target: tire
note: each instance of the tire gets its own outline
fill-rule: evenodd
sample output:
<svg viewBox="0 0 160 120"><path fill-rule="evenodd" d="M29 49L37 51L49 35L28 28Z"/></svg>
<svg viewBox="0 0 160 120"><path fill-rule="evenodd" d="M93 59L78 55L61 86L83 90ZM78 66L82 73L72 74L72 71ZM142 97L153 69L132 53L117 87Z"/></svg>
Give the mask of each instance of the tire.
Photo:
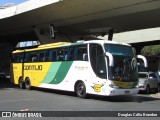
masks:
<svg viewBox="0 0 160 120"><path fill-rule="evenodd" d="M29 78L26 78L25 83L25 87L27 90L31 90L31 83Z"/></svg>
<svg viewBox="0 0 160 120"><path fill-rule="evenodd" d="M153 94L156 94L158 91L158 85L157 88L154 89Z"/></svg>
<svg viewBox="0 0 160 120"><path fill-rule="evenodd" d="M84 83L83 82L79 82L76 86L76 87L75 91L77 96L81 98L86 98L86 94L87 96L86 91L86 87Z"/></svg>
<svg viewBox="0 0 160 120"><path fill-rule="evenodd" d="M22 77L21 79L20 77L19 82L18 84L20 89L25 89L24 83Z"/></svg>
<svg viewBox="0 0 160 120"><path fill-rule="evenodd" d="M158 91L159 87L158 89L159 85L157 83L157 88L155 88L154 93L154 94L158 93L159 89Z"/></svg>
<svg viewBox="0 0 160 120"><path fill-rule="evenodd" d="M150 94L151 90L150 91L150 87L151 86L147 85L146 90L146 94Z"/></svg>

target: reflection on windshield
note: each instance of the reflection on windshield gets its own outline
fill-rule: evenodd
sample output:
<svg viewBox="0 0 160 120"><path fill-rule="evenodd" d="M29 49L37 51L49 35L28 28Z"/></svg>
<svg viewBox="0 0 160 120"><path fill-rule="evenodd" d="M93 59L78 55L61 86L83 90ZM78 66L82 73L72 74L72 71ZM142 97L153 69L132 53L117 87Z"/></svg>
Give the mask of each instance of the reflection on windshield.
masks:
<svg viewBox="0 0 160 120"><path fill-rule="evenodd" d="M114 67L109 67L109 79L114 80L123 81L130 82L137 81L138 79L137 69L137 65L135 64L137 64L136 59L132 57L122 56L114 56Z"/></svg>
<svg viewBox="0 0 160 120"><path fill-rule="evenodd" d="M108 52L112 54L114 59L114 65L113 67L109 66L108 65L109 70L108 72L108 76L110 80L114 80L127 82L131 82L138 81L138 77L137 70L138 72L137 66L137 62L134 56L134 54L131 47L129 46L125 46L113 44L105 44L105 48L106 52Z"/></svg>
<svg viewBox="0 0 160 120"><path fill-rule="evenodd" d="M130 56L134 56L134 54L132 48L133 47L128 46L113 44L105 44L105 48L106 52L108 52L112 54L113 55L121 55Z"/></svg>

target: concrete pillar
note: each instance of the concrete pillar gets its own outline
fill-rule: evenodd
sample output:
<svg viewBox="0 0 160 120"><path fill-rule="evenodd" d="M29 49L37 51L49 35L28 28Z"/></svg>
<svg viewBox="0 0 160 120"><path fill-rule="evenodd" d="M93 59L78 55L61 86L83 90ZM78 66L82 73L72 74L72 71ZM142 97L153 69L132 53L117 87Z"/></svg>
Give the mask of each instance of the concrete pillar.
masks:
<svg viewBox="0 0 160 120"><path fill-rule="evenodd" d="M3 47L2 44L0 47L2 55L0 57L0 71L5 72L8 77L10 74L10 66L11 54L15 47L15 44L7 43L3 43Z"/></svg>

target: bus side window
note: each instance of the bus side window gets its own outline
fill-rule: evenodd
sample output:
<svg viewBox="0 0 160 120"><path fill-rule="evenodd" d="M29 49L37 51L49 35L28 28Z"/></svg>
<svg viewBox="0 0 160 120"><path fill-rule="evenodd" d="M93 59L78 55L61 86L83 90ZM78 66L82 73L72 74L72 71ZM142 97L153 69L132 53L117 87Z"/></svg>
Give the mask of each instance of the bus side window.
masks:
<svg viewBox="0 0 160 120"><path fill-rule="evenodd" d="M35 52L33 53L31 53L32 61L32 62L36 62L37 60L37 53Z"/></svg>
<svg viewBox="0 0 160 120"><path fill-rule="evenodd" d="M64 48L63 52L64 50L64 60L67 61L69 60L70 55L70 51L68 47L66 48Z"/></svg>
<svg viewBox="0 0 160 120"><path fill-rule="evenodd" d="M25 53L24 62L27 62L27 57L28 53Z"/></svg>
<svg viewBox="0 0 160 120"><path fill-rule="evenodd" d="M31 62L30 53L26 53L25 60L25 62Z"/></svg>
<svg viewBox="0 0 160 120"><path fill-rule="evenodd" d="M49 51L46 51L45 54L45 61L48 62L49 60Z"/></svg>
<svg viewBox="0 0 160 120"><path fill-rule="evenodd" d="M59 50L57 57L57 60L62 61L63 61L64 57L63 50Z"/></svg>
<svg viewBox="0 0 160 120"><path fill-rule="evenodd" d="M52 61L52 51L51 49L48 53L48 61Z"/></svg>
<svg viewBox="0 0 160 120"><path fill-rule="evenodd" d="M12 59L14 63L20 63L22 59L22 55L20 54L13 54Z"/></svg>
<svg viewBox="0 0 160 120"><path fill-rule="evenodd" d="M74 55L74 59L77 60L82 60L87 61L88 60L87 49L87 45L82 45L84 46L78 46L75 48Z"/></svg>
<svg viewBox="0 0 160 120"><path fill-rule="evenodd" d="M67 60L73 60L74 58L74 49L75 48L71 47L69 49L69 59Z"/></svg>
<svg viewBox="0 0 160 120"><path fill-rule="evenodd" d="M36 57L32 57L32 62L36 62Z"/></svg>
<svg viewBox="0 0 160 120"><path fill-rule="evenodd" d="M57 52L59 52L55 49L53 49L49 51L49 57L51 60L52 61L57 61L58 60L58 56Z"/></svg>
<svg viewBox="0 0 160 120"><path fill-rule="evenodd" d="M40 53L39 54L39 62L41 62L45 61L45 57L43 52L42 52Z"/></svg>
<svg viewBox="0 0 160 120"><path fill-rule="evenodd" d="M32 57L31 53L29 53L28 60L28 62L32 62Z"/></svg>
<svg viewBox="0 0 160 120"><path fill-rule="evenodd" d="M74 52L74 60L77 60L78 52L78 48L75 47Z"/></svg>
<svg viewBox="0 0 160 120"><path fill-rule="evenodd" d="M36 62L37 61L36 58L36 53L34 52L28 52L26 55L26 62Z"/></svg>
<svg viewBox="0 0 160 120"><path fill-rule="evenodd" d="M52 56L52 60L55 61L59 60L58 57L58 53L57 55L58 51L56 50L54 50Z"/></svg>

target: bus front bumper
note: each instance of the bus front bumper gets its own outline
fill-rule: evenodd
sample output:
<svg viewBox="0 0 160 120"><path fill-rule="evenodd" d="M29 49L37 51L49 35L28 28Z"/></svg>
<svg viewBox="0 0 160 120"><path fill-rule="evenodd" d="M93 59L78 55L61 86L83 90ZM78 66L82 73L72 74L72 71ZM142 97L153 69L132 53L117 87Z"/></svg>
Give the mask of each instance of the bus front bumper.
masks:
<svg viewBox="0 0 160 120"><path fill-rule="evenodd" d="M131 89L110 89L108 93L108 96L112 96L121 95L133 95L138 94L139 90L139 88L135 88Z"/></svg>

